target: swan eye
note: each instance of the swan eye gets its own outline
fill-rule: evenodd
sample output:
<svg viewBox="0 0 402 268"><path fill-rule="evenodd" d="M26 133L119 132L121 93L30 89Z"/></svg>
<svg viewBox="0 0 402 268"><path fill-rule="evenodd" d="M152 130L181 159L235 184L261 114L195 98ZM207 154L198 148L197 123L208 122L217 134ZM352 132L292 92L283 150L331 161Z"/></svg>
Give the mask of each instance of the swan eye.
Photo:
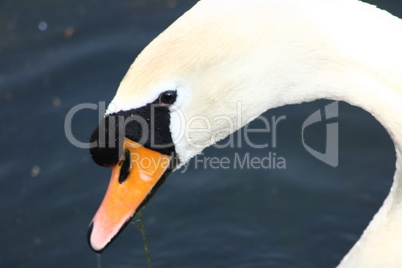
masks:
<svg viewBox="0 0 402 268"><path fill-rule="evenodd" d="M159 104L164 105L170 105L174 103L176 101L177 93L177 92L172 90L170 91L166 91L160 94L159 99Z"/></svg>

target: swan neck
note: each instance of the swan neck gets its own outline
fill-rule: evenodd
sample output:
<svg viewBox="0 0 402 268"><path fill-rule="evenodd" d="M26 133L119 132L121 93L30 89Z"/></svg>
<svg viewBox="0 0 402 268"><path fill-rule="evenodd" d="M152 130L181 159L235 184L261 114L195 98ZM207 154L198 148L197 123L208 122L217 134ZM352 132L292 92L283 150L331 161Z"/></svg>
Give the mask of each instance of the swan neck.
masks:
<svg viewBox="0 0 402 268"><path fill-rule="evenodd" d="M342 100L359 107L371 113L382 125L386 129L394 143L396 152L396 170L390 192L382 206L368 226L359 240L344 258L338 267L398 267L402 265L402 254L400 250L400 244L402 240L402 230L400 226L402 219L402 139L402 98L402 84L398 83L394 83L395 79L386 79L380 75L373 75L373 71L365 72L354 72L353 79L341 78L340 90L327 92L327 97Z"/></svg>

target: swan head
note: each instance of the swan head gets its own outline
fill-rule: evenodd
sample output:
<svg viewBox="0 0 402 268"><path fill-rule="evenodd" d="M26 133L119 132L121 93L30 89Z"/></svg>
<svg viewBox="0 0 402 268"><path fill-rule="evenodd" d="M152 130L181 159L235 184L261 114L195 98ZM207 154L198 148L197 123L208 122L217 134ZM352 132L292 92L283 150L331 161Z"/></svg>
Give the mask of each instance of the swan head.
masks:
<svg viewBox="0 0 402 268"><path fill-rule="evenodd" d="M104 118L90 138L93 145L90 153L97 164L112 167L112 173L109 187L103 201L90 226L88 237L90 246L97 252L102 251L149 199L170 172L179 168L204 149L229 135L258 116L269 108L277 107L284 102L292 102L301 94L295 85L309 79L306 73L300 75L300 68L288 68L286 73L282 73L283 66L290 62L295 66L298 62L283 51L283 45L277 40L269 40L271 35L261 33L261 27L255 27L261 21L252 15L247 23L239 19L236 9L243 10L242 6L234 6L229 10L223 6L221 10L212 10L203 4L209 1L202 1L180 18L145 48L130 67L108 108ZM285 74L295 80L281 83L281 79ZM288 98L280 89L287 86ZM271 41L269 53L262 53ZM300 51L300 44L296 44Z"/></svg>
<svg viewBox="0 0 402 268"><path fill-rule="evenodd" d="M104 199L91 224L88 238L91 247L96 251L102 251L149 199L170 172L177 169L203 150L240 128L268 109L283 105L321 98L329 87L343 88L328 76L328 71L343 66L342 56L330 49L331 45L314 30L305 25L295 16L284 17L273 9L258 5L254 7L242 1L231 4L231 9L226 8L226 1L209 1L203 0L175 22L144 49L128 70L107 110L104 118L91 137L92 144L91 155L96 163L113 168L109 187ZM332 69L331 63L342 61Z"/></svg>
<svg viewBox="0 0 402 268"><path fill-rule="evenodd" d="M112 171L110 182L106 195L89 228L88 239L91 248L100 253L120 232L131 219L151 197L169 174L205 148L240 128L243 123L238 121L238 102L247 97L247 103L255 103L259 101L259 96L249 96L241 90L244 80L235 74L244 72L240 64L237 71L232 65L230 75L226 75L228 54L239 54L238 50L228 51L229 38L221 38L224 33L217 34L207 31L208 25L200 25L190 29L179 20L152 42L136 59L122 81L114 98L111 102L103 119L91 136L91 143L95 145L90 150L93 160L99 165L111 167ZM205 43L204 38L209 41Z"/></svg>

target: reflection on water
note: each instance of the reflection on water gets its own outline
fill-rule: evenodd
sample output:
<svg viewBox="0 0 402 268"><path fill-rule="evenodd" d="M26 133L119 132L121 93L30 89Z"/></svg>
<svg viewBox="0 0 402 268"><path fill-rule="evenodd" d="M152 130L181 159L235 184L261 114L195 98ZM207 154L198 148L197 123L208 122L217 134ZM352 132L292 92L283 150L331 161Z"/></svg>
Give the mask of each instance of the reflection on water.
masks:
<svg viewBox="0 0 402 268"><path fill-rule="evenodd" d="M86 229L100 202L107 186L110 170L94 165L86 150L78 149L69 144L64 134L64 118L70 109L80 103L109 102L126 70L140 50L154 37L196 1L104 0L76 1L22 1L7 0L0 3L0 88L1 127L0 132L0 208L1 214L0 267L97 267L96 257L86 243ZM329 102L321 101L308 104L290 106L269 111L266 117L286 115L286 119L278 130L278 145L273 152L286 158L287 170L219 169L196 170L192 164L184 174L172 174L145 210L144 219L153 267L207 267L211 265L225 267L333 267L357 239L388 192L394 168L394 151L390 139L384 130L369 114L345 104L340 104L340 167L332 169L308 155L301 143L300 128L305 118ZM131 225L102 255L102 267L147 267L141 233ZM98 120L97 111L86 109L73 118L73 133L78 140L86 141ZM263 157L268 152L245 147L230 149L208 149L205 154L212 157L247 153ZM325 128L318 126L309 133L308 143L319 147ZM400 16L402 7L398 0L377 2ZM255 140L264 142L268 137L256 133Z"/></svg>

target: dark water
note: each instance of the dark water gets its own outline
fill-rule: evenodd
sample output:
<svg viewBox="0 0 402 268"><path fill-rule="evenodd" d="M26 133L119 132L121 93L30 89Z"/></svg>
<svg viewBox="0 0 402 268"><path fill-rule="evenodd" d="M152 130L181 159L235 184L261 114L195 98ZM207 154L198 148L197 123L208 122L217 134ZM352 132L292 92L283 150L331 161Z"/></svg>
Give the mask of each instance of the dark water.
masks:
<svg viewBox="0 0 402 268"><path fill-rule="evenodd" d="M110 170L96 166L90 158L88 151L74 147L67 140L64 131L64 120L69 110L77 104L110 101L121 79L131 62L144 46L196 1L171 1L42 0L3 0L0 4L0 211L0 267L96 267L96 257L86 243L86 229L102 199L108 183ZM305 119L316 110L324 107L328 100L286 107L269 111L266 117L287 115L278 129L278 146L269 150L286 159L286 170L224 169L195 170L194 165L183 174L176 173L171 176L146 208L144 217L153 267L334 267L357 239L387 194L391 183L395 160L392 142L386 132L368 113L343 103L339 105L340 153L340 165L336 168L329 167L311 156L302 146L300 130ZM140 232L132 225L102 254L102 267L147 267ZM99 120L97 111L87 109L73 117L73 133L78 140L86 141ZM265 156L267 151L245 147L232 149L207 149L206 156L222 156L250 152L251 156ZM324 144L325 125L319 124L306 133L307 143L318 148ZM372 1L402 18L402 4L399 0L386 1ZM258 143L271 138L262 133L252 137Z"/></svg>

